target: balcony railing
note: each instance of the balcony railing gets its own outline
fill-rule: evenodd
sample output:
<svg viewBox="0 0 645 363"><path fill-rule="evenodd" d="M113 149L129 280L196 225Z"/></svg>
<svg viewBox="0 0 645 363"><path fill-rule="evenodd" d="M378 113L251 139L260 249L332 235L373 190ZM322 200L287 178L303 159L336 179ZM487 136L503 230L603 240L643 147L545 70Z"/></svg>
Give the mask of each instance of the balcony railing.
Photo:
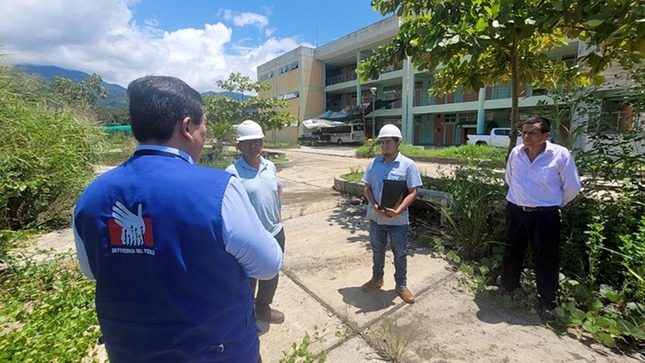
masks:
<svg viewBox="0 0 645 363"><path fill-rule="evenodd" d="M326 79L326 86L352 81L357 79L357 74L355 73L347 73L345 74L341 74L336 76L330 77Z"/></svg>

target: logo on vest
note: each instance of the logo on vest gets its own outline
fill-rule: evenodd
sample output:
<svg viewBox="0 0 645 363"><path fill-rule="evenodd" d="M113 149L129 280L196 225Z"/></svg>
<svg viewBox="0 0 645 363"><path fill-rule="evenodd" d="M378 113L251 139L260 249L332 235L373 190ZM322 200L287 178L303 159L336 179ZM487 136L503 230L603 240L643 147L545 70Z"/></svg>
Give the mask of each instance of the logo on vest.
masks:
<svg viewBox="0 0 645 363"><path fill-rule="evenodd" d="M112 253L127 254L140 254L155 255L154 242L150 218L144 218L142 214L142 204L137 205L137 215L131 211L120 202L118 200L112 208L112 218L108 219L108 223L111 251Z"/></svg>

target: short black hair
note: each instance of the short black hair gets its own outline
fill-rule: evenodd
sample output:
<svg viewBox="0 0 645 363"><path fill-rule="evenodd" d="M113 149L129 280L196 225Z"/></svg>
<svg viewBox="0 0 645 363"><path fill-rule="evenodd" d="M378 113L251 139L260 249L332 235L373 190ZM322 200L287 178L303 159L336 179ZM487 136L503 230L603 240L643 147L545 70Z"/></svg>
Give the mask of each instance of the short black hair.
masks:
<svg viewBox="0 0 645 363"><path fill-rule="evenodd" d="M175 77L161 76L145 76L132 81L128 86L127 92L129 99L129 111L133 135L139 142L154 141L166 141L171 138L177 122L189 116L194 124L200 124L204 114L201 95L183 81Z"/></svg>
<svg viewBox="0 0 645 363"><path fill-rule="evenodd" d="M551 122L548 118L541 116L537 116L529 118L521 125L538 124L539 124L541 133L545 133L550 132L551 126Z"/></svg>

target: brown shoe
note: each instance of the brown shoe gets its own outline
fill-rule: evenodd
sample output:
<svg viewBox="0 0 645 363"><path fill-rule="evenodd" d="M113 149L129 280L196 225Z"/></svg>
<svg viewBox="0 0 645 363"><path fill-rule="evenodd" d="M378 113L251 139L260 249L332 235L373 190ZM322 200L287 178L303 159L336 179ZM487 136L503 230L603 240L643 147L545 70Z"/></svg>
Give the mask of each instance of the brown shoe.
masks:
<svg viewBox="0 0 645 363"><path fill-rule="evenodd" d="M384 282L382 278L380 279L371 279L367 282L361 286L362 291L366 292L370 292L374 290L383 286Z"/></svg>
<svg viewBox="0 0 645 363"><path fill-rule="evenodd" d="M285 319L285 315L281 312L277 310L269 308L268 310L256 310L255 313L256 320L267 322L271 324L279 324L283 323Z"/></svg>
<svg viewBox="0 0 645 363"><path fill-rule="evenodd" d="M402 287L397 287L395 290L401 298L401 299L407 303L411 304L415 302L415 298L411 291L405 286L400 286Z"/></svg>

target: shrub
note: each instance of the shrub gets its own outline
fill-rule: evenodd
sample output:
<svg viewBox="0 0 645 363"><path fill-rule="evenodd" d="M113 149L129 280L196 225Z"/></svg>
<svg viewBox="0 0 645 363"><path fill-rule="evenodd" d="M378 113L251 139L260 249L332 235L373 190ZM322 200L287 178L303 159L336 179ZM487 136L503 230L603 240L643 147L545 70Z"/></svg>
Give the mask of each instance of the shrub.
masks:
<svg viewBox="0 0 645 363"><path fill-rule="evenodd" d="M0 174L4 177L0 183L0 229L9 229L14 230L43 225L55 226L64 223L69 223L72 208L75 198L93 175L93 164L95 159L98 131L79 113L68 109L53 107L49 102L54 99L32 91L34 81L23 75L6 68L0 68L0 122L0 136L3 147L0 151Z"/></svg>
<svg viewBox="0 0 645 363"><path fill-rule="evenodd" d="M504 223L505 189L501 176L488 168L474 167L465 167L458 170L447 188L445 186L446 181L439 182L438 187L452 194L452 205L442 208L442 213L447 222L446 229L455 249L462 256L468 259L477 260L490 255L492 244L498 243L503 240Z"/></svg>
<svg viewBox="0 0 645 363"><path fill-rule="evenodd" d="M8 261L12 269L4 271L0 287L0 299L4 302L0 306L0 322L4 328L0 336L0 362L78 362L89 355L95 345L99 334L98 323L94 309L94 282L83 278L77 265L70 255L63 255L54 259L39 263L27 261Z"/></svg>

